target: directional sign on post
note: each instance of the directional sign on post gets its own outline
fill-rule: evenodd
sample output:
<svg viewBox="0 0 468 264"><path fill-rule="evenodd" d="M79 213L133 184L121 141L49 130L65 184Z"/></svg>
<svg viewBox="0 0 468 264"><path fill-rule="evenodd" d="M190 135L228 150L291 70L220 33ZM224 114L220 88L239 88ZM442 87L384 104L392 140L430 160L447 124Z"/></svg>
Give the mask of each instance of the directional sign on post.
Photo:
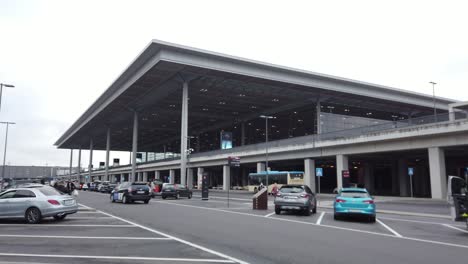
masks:
<svg viewBox="0 0 468 264"><path fill-rule="evenodd" d="M323 177L323 168L316 168L316 177Z"/></svg>
<svg viewBox="0 0 468 264"><path fill-rule="evenodd" d="M413 176L414 174L414 168L410 167L408 169L408 174L409 176Z"/></svg>

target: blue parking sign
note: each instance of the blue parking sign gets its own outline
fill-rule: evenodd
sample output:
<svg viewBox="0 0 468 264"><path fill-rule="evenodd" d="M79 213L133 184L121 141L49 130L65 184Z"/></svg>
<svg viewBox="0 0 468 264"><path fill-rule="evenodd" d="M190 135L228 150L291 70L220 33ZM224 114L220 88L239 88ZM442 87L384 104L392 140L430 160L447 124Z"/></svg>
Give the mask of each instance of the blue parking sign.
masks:
<svg viewBox="0 0 468 264"><path fill-rule="evenodd" d="M323 177L323 168L316 168L316 177Z"/></svg>
<svg viewBox="0 0 468 264"><path fill-rule="evenodd" d="M409 176L413 176L414 174L414 168L410 167L408 169L408 174Z"/></svg>

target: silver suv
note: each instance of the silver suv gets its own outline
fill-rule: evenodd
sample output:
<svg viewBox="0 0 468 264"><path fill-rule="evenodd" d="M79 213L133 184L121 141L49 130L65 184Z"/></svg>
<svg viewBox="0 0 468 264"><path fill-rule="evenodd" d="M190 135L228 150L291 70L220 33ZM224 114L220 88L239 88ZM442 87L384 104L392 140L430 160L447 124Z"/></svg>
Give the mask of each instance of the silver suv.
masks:
<svg viewBox="0 0 468 264"><path fill-rule="evenodd" d="M306 185L285 185L280 188L278 193L276 194L274 202L275 206L275 213L279 214L283 211L296 211L303 212L305 215L310 216L312 211L315 215L317 208L317 203L315 195L310 188Z"/></svg>

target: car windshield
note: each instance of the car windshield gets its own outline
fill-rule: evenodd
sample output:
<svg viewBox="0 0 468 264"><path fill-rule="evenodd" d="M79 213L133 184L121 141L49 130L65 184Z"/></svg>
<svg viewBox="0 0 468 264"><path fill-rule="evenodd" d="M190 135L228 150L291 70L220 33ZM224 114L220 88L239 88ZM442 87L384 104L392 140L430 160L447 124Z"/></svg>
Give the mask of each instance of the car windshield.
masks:
<svg viewBox="0 0 468 264"><path fill-rule="evenodd" d="M283 193L300 193L304 191L305 190L301 187L297 186L286 186L288 187L283 187L279 190Z"/></svg>
<svg viewBox="0 0 468 264"><path fill-rule="evenodd" d="M36 189L40 191L40 192L46 196L50 196L61 195L62 193L51 187L47 186L44 186Z"/></svg>
<svg viewBox="0 0 468 264"><path fill-rule="evenodd" d="M145 189L150 188L146 185L142 184L132 184L132 188L140 188Z"/></svg>
<svg viewBox="0 0 468 264"><path fill-rule="evenodd" d="M370 196L367 192L361 191L342 191L340 194L340 196L344 197L361 198L369 198Z"/></svg>
<svg viewBox="0 0 468 264"><path fill-rule="evenodd" d="M164 188L164 189L168 189L173 190L175 187L175 185L171 184L167 184L169 185L165 185Z"/></svg>

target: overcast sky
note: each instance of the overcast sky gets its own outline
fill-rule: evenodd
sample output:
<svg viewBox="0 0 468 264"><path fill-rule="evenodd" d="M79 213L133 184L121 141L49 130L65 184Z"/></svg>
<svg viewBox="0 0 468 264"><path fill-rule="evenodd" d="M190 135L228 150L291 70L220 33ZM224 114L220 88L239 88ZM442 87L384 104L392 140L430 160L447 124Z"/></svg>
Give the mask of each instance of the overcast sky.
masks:
<svg viewBox="0 0 468 264"><path fill-rule="evenodd" d="M468 100L468 1L277 1L218 1L96 1L34 1L0 0L0 83L14 84L16 88L4 88L0 116L1 121L17 122L9 129L7 165L68 165L70 151L57 149L52 145L72 124L109 86L152 39L157 39L252 59L424 93L432 95L431 81L437 82L435 95L460 100ZM121 158L121 163L128 162L128 153L112 153L111 158ZM94 164L105 160L105 154L100 151L94 154ZM0 128L0 146L3 153L5 129L4 124ZM82 151L82 165L87 164L88 152Z"/></svg>

